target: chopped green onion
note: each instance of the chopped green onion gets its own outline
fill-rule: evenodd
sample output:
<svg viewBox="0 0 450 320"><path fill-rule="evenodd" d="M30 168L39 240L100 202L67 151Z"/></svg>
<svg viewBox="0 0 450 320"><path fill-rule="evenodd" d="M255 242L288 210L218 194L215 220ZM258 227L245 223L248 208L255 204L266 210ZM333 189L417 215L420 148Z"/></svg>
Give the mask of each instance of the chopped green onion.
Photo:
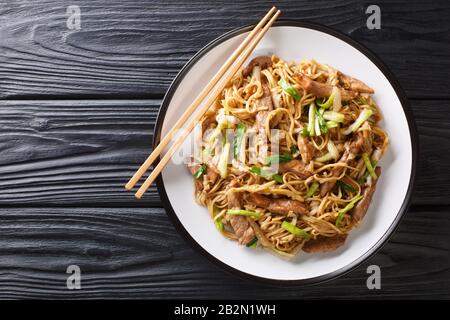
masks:
<svg viewBox="0 0 450 320"><path fill-rule="evenodd" d="M283 176L279 174L275 174L272 176L273 180L274 180L278 183L283 183Z"/></svg>
<svg viewBox="0 0 450 320"><path fill-rule="evenodd" d="M271 165L271 164L275 164L283 162L286 162L293 159L291 155L287 154L282 155L276 154L277 155L272 155L267 157L265 160L266 164Z"/></svg>
<svg viewBox="0 0 450 320"><path fill-rule="evenodd" d="M254 173L258 175L261 175L261 168L256 166L253 166L250 170L250 172Z"/></svg>
<svg viewBox="0 0 450 320"><path fill-rule="evenodd" d="M324 155L316 158L314 159L319 162L324 162L329 161L335 158L333 156L332 154L328 152Z"/></svg>
<svg viewBox="0 0 450 320"><path fill-rule="evenodd" d="M283 179L281 175L277 174L270 168L262 168L255 166L253 166L249 171L264 178L269 180L272 179L279 183L283 183Z"/></svg>
<svg viewBox="0 0 450 320"><path fill-rule="evenodd" d="M368 170L358 179L359 184L360 183L361 184L365 183L367 178L370 174ZM371 161L372 167L376 167L377 163L377 161Z"/></svg>
<svg viewBox="0 0 450 320"><path fill-rule="evenodd" d="M216 227L221 233L224 229L224 224L222 220L223 219L218 219L214 221Z"/></svg>
<svg viewBox="0 0 450 320"><path fill-rule="evenodd" d="M333 87L332 95L333 94L334 94L333 103L333 111L338 111L342 108L342 104L341 91L337 87Z"/></svg>
<svg viewBox="0 0 450 320"><path fill-rule="evenodd" d="M305 126L304 126L301 132L301 136L304 138L308 137L310 134L307 127Z"/></svg>
<svg viewBox="0 0 450 320"><path fill-rule="evenodd" d="M242 145L244 135L246 130L246 126L244 124L240 123L237 126L236 135L235 133L234 142L234 156L237 157L239 156L241 147Z"/></svg>
<svg viewBox="0 0 450 320"><path fill-rule="evenodd" d="M321 134L325 134L328 132L328 128L325 121L324 116L323 118L324 109L322 109L318 111L316 115L317 115L317 118L316 118L318 122L320 131L319 132L323 133ZM316 133L317 135L317 132Z"/></svg>
<svg viewBox="0 0 450 320"><path fill-rule="evenodd" d="M328 128L329 129L336 128L340 125L339 124L333 121L327 121L326 124Z"/></svg>
<svg viewBox="0 0 450 320"><path fill-rule="evenodd" d="M321 103L316 101L317 105L322 108L325 109L327 109L333 105L334 107L334 101L337 94L339 94L339 98L340 98L340 92L338 88L337 87L333 87L332 93L326 101ZM336 99L339 100L341 100L340 99Z"/></svg>
<svg viewBox="0 0 450 320"><path fill-rule="evenodd" d="M207 169L207 165L205 164L203 164L193 175L195 179L199 179L206 171Z"/></svg>
<svg viewBox="0 0 450 320"><path fill-rule="evenodd" d="M212 155L214 150L211 146L207 146L202 152L203 156L210 156Z"/></svg>
<svg viewBox="0 0 450 320"><path fill-rule="evenodd" d="M338 216L335 223L336 227L340 227L339 226L345 214L354 207L355 203L364 197L361 195L356 197L342 209L338 211Z"/></svg>
<svg viewBox="0 0 450 320"><path fill-rule="evenodd" d="M309 237L310 239L310 234L309 234L305 231L304 230L299 228L293 224L290 223L286 221L283 221L281 227L291 233L297 236L301 236L308 239Z"/></svg>
<svg viewBox="0 0 450 320"><path fill-rule="evenodd" d="M310 136L314 136L315 117L316 112L316 108L314 103L311 103L309 107L308 122L308 127L307 129Z"/></svg>
<svg viewBox="0 0 450 320"><path fill-rule="evenodd" d="M294 155L299 152L298 146L293 144L290 148L290 151L292 155Z"/></svg>
<svg viewBox="0 0 450 320"><path fill-rule="evenodd" d="M315 133L316 137L317 136L321 135L321 131L318 116L317 118L318 112L316 112L315 125L315 129L314 127Z"/></svg>
<svg viewBox="0 0 450 320"><path fill-rule="evenodd" d="M319 187L319 183L316 181L314 181L308 189L306 195L306 197L310 197L314 195L314 194L317 190Z"/></svg>
<svg viewBox="0 0 450 320"><path fill-rule="evenodd" d="M235 209L228 209L226 214L235 215L249 216L251 217L260 218L260 213L254 211Z"/></svg>
<svg viewBox="0 0 450 320"><path fill-rule="evenodd" d="M332 106L333 102L334 95L332 93L327 100L321 103L318 101L316 101L316 104L320 107L324 109L327 109Z"/></svg>
<svg viewBox="0 0 450 320"><path fill-rule="evenodd" d="M218 164L218 170L222 178L226 178L227 177L228 169L228 160L230 148L230 143L227 143L223 146L222 153L220 156Z"/></svg>
<svg viewBox="0 0 450 320"><path fill-rule="evenodd" d="M301 96L295 88L284 80L285 79L280 79L280 80L278 83L284 91L294 98L297 102L298 101L301 99Z"/></svg>
<svg viewBox="0 0 450 320"><path fill-rule="evenodd" d="M346 193L355 193L356 191L352 186L340 180L339 180L336 182L337 186L341 187Z"/></svg>
<svg viewBox="0 0 450 320"><path fill-rule="evenodd" d="M365 108L364 108L362 112L359 115L355 122L344 131L343 134L346 135L350 134L351 132L355 132L362 124L372 116L373 112L371 109Z"/></svg>
<svg viewBox="0 0 450 320"><path fill-rule="evenodd" d="M326 121L327 120L335 122L342 122L346 119L345 118L344 114L338 112L332 111L326 111L323 113L323 117Z"/></svg>
<svg viewBox="0 0 450 320"><path fill-rule="evenodd" d="M369 173L373 179L377 179L377 176L371 162L367 153L363 153L362 156L363 159L366 167Z"/></svg>
<svg viewBox="0 0 450 320"><path fill-rule="evenodd" d="M254 238L246 244L246 247L252 248L256 247L258 239L257 238L256 236L255 238Z"/></svg>
<svg viewBox="0 0 450 320"><path fill-rule="evenodd" d="M327 143L327 148L329 152L333 157L336 161L339 157L339 151L331 139L329 139Z"/></svg>
<svg viewBox="0 0 450 320"><path fill-rule="evenodd" d="M222 105L224 110L224 114L227 115L229 115L229 107L227 101L228 100L223 99L222 101L221 99L221 103Z"/></svg>

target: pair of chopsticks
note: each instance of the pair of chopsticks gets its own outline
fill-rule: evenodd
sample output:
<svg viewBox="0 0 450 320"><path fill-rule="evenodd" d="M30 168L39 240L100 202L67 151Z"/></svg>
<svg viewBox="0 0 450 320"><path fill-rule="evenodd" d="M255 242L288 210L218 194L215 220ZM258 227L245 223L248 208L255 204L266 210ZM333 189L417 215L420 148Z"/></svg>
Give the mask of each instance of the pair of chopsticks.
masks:
<svg viewBox="0 0 450 320"><path fill-rule="evenodd" d="M281 11L273 7L271 9L249 34L220 69L178 120L173 127L161 141L125 186L126 190L131 190L155 161L174 136L177 131L181 128L205 98L209 95L209 97L202 108L197 112L193 120L187 126L181 135L175 141L168 150L136 193L136 198L140 199L161 172L176 151L217 98L221 93L223 89L229 82L239 69L281 13Z"/></svg>

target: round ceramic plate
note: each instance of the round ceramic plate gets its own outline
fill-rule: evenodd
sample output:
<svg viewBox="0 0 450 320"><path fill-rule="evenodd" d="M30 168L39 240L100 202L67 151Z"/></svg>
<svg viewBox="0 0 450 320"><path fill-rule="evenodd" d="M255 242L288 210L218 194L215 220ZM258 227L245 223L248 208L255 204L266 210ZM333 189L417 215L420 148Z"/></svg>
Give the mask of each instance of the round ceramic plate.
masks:
<svg viewBox="0 0 450 320"><path fill-rule="evenodd" d="M250 58L263 54L275 54L287 61L299 61L305 59L314 59L322 63L330 65L347 74L362 80L375 90L374 97L384 115L382 125L390 137L390 146L380 165L383 171L370 207L361 225L350 233L344 246L331 253L309 254L302 252L293 260L286 261L262 249L253 250L225 238L217 231L206 209L194 202L193 178L180 160L191 152L191 144L187 141L159 177L158 187L165 209L180 232L204 255L227 270L244 277L258 279L274 283L316 283L339 276L356 266L382 246L393 232L409 203L414 183L417 152L415 128L405 95L392 75L383 63L365 48L348 37L322 26L296 22L280 22L269 30ZM155 144L166 133L225 61L253 27L247 26L230 32L211 42L191 59L174 80L163 101L155 130Z"/></svg>

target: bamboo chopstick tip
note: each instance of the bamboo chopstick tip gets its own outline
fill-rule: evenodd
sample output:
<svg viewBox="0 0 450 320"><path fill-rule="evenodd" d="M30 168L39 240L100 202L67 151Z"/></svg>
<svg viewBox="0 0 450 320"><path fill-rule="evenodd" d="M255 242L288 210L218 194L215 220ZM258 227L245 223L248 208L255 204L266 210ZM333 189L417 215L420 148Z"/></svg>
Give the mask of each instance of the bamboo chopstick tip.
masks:
<svg viewBox="0 0 450 320"><path fill-rule="evenodd" d="M131 191L133 187L133 185L129 183L128 182L125 186L125 188L127 191Z"/></svg>

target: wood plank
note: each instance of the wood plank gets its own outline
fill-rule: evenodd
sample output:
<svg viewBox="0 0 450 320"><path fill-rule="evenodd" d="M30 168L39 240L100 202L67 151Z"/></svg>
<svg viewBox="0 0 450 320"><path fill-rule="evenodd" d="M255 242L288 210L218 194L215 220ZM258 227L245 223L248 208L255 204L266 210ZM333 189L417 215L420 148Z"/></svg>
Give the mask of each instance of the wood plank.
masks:
<svg viewBox="0 0 450 320"><path fill-rule="evenodd" d="M1 4L0 13L0 98L8 99L45 98L156 98L163 94L178 71L196 52L210 41L227 31L246 24L254 23L274 2L266 0L250 3L246 1L155 1L149 2L116 0L99 3L86 0L76 1L81 10L81 30L68 30L66 23L67 0L44 0L37 3L20 0ZM449 98L450 38L447 21L450 11L450 3L446 1L378 1L382 14L382 30L369 30L366 26L366 6L355 0L317 1L284 1L277 1L277 6L283 10L283 18L321 23L341 31L366 45L381 57L397 76L410 97Z"/></svg>
<svg viewBox="0 0 450 320"><path fill-rule="evenodd" d="M5 101L0 108L0 174L0 205L14 205L43 206L48 205L89 206L162 206L154 187L141 201L136 201L131 193L125 191L123 187L125 183L149 153L156 116L160 104L159 100L64 101ZM417 190L413 202L415 204L450 204L450 154L446 150L450 141L450 114L444 111L449 105L449 101L426 101L412 101L420 136L420 160L418 166Z"/></svg>
<svg viewBox="0 0 450 320"><path fill-rule="evenodd" d="M344 277L318 286L285 288L268 286L242 280L217 268L189 246L176 232L162 209L152 208L2 208L0 247L0 298L158 298L324 298L420 298L450 298L450 282L449 235L450 219L448 206L433 211L422 208L414 208L408 212L395 235L378 254ZM82 290L67 290L65 286L67 274L65 269L72 264L80 266L82 273L81 284ZM379 265L381 269L381 291L366 289L366 267L373 264Z"/></svg>

